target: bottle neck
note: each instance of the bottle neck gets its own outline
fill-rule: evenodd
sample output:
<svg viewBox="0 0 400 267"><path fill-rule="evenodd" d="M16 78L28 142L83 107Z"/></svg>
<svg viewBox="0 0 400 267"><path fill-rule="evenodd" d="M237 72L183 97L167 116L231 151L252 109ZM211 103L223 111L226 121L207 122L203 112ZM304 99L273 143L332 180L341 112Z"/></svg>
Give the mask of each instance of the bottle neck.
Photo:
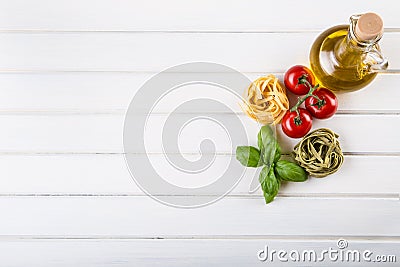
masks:
<svg viewBox="0 0 400 267"><path fill-rule="evenodd" d="M352 66L357 65L359 60L361 57L366 51L365 52L366 47L362 46L360 46L350 33L350 30L347 35L343 38L343 40L338 43L337 44L335 48L335 56L338 61L343 66ZM354 55L359 55L358 57Z"/></svg>
<svg viewBox="0 0 400 267"><path fill-rule="evenodd" d="M349 26L347 29L347 33L342 40L336 43L334 50L335 63L343 69L353 70L356 76L361 80L365 75L385 69L388 67L388 62L380 50L378 43L382 36L383 31L373 38L366 40L359 38L356 33L356 29L358 20L361 15L356 15L351 17Z"/></svg>
<svg viewBox="0 0 400 267"><path fill-rule="evenodd" d="M339 42L335 49L335 54L337 59L344 65L357 65L358 61L363 59L364 55L368 53L376 47L377 43L381 37L377 38L374 40L368 41L360 40L356 35L354 31L355 25L353 22L349 27L348 32L341 42ZM355 57L355 55L359 55L359 57Z"/></svg>
<svg viewBox="0 0 400 267"><path fill-rule="evenodd" d="M356 30L359 19L362 15L352 15L350 19L350 23L347 38L352 45L359 48L360 50L369 51L373 46L377 44L382 37L382 33L379 34L374 38L368 40L360 38L357 35Z"/></svg>

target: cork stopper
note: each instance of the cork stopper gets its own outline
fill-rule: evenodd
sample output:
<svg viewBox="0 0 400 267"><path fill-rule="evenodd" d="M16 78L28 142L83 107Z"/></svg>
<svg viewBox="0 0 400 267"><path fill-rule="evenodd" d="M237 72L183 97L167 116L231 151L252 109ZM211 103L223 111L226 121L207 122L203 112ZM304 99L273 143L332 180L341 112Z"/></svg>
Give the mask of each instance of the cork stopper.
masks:
<svg viewBox="0 0 400 267"><path fill-rule="evenodd" d="M358 38L365 41L372 40L383 34L383 22L380 16L374 13L366 13L362 15L361 15L356 25L355 33Z"/></svg>

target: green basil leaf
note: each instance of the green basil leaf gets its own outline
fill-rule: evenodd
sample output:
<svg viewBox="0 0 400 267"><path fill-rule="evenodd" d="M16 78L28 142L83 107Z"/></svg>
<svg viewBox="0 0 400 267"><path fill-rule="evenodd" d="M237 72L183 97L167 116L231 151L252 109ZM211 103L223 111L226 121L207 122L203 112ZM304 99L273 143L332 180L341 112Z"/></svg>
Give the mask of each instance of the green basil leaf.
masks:
<svg viewBox="0 0 400 267"><path fill-rule="evenodd" d="M274 138L273 132L270 126L266 125L262 126L258 134L258 145L260 150L262 150L263 146L263 145L267 143L269 139Z"/></svg>
<svg viewBox="0 0 400 267"><path fill-rule="evenodd" d="M270 126L266 125L262 126L258 134L258 144L261 154L262 161L268 166L271 166L273 162L275 157L276 145L277 142L275 138L272 130Z"/></svg>
<svg viewBox="0 0 400 267"><path fill-rule="evenodd" d="M274 163L278 162L281 156L281 148L278 142L276 142L276 148L274 158Z"/></svg>
<svg viewBox="0 0 400 267"><path fill-rule="evenodd" d="M261 185L264 183L265 179L267 179L270 169L274 169L270 167L272 166L265 165L264 166L261 171L259 177L259 181Z"/></svg>
<svg viewBox="0 0 400 267"><path fill-rule="evenodd" d="M260 158L260 152L257 148L250 146L238 146L236 150L236 159L243 165L247 167L258 167L262 165L263 164Z"/></svg>
<svg viewBox="0 0 400 267"><path fill-rule="evenodd" d="M284 181L280 176L278 172L277 173L276 168L274 168L274 173L277 179L277 180Z"/></svg>
<svg viewBox="0 0 400 267"><path fill-rule="evenodd" d="M262 189L266 204L267 204L273 201L279 190L280 186L280 182L275 176L274 171L274 167L270 168L266 165L262 170L260 174L261 187Z"/></svg>
<svg viewBox="0 0 400 267"><path fill-rule="evenodd" d="M279 160L275 165L275 171L280 179L282 180L296 182L301 182L306 181L308 177L307 174L304 169L295 163L287 161L288 160Z"/></svg>

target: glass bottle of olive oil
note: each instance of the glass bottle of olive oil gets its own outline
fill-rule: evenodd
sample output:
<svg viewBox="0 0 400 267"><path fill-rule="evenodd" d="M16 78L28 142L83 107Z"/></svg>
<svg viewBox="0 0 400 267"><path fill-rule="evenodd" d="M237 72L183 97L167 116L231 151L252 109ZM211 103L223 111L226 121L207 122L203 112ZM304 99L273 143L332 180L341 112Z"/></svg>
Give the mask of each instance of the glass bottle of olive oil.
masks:
<svg viewBox="0 0 400 267"><path fill-rule="evenodd" d="M383 33L383 24L382 19L376 14L370 13L359 15L353 15L350 19L350 25L341 25L330 28L321 34L315 41L311 49L310 56L310 65L319 83L325 87L335 91L354 91L362 88L369 84L376 76L378 72L388 67L388 62L381 52L378 42L381 38Z"/></svg>

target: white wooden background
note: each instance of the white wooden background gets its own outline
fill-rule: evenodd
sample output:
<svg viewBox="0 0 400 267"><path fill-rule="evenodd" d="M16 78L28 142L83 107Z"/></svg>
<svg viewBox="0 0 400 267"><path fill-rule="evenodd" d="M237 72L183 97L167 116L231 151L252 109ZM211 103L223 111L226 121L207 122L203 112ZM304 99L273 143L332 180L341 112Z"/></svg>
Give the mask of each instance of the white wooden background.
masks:
<svg viewBox="0 0 400 267"><path fill-rule="evenodd" d="M400 257L399 159L400 99L400 20L397 1L316 1L266 0L244 1L220 0L183 1L63 0L1 0L0 8L0 266L248 266L267 264L258 261L256 253L266 245L290 249L333 247L338 237L346 238L352 248L362 247ZM177 209L162 205L143 194L131 179L123 158L122 133L125 111L136 90L156 72L177 64L196 61L216 62L235 68L253 79L265 73L274 73L281 77L287 68L295 64L308 64L308 51L315 37L324 29L333 25L347 23L349 15L373 10L383 17L386 30L381 47L390 61L391 73L380 76L364 90L355 93L339 95L340 110L332 120L315 123L314 128L329 127L338 132L346 158L341 172L324 179L313 179L301 184L290 184L282 188L275 202L266 207L261 194L248 195L249 175L233 190L231 194L215 204L200 209ZM296 142L279 135L285 152L289 152ZM162 157L159 143L154 141L152 158ZM235 156L222 149L216 157L228 159ZM182 150L192 155L198 151L188 144ZM257 129L252 121L247 120L249 129L255 133ZM222 116L237 116L233 113Z"/></svg>

